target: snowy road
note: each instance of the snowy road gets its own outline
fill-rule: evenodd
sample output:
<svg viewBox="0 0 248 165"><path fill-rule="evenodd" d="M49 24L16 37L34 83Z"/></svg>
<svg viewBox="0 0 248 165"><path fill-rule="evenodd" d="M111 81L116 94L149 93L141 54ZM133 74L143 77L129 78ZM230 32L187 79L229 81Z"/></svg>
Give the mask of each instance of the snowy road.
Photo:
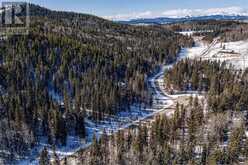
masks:
<svg viewBox="0 0 248 165"><path fill-rule="evenodd" d="M148 123L153 121L153 117L161 113L165 113L167 115L172 115L174 111L173 107L175 107L175 103L179 96L188 96L195 95L199 96L199 93L192 94L194 93L175 95L170 95L165 91L164 86L164 76L167 70L174 66L175 62L174 64L166 65L161 67L160 71L148 80L150 89L153 94L153 105L150 107L140 107L136 105L132 106L130 112L122 112L118 114L118 115L114 117L112 116L103 121L99 124L96 124L91 121L87 120L89 137L91 138L94 131L99 137L104 129L109 133L114 133L120 130L126 129L132 126L137 126L140 122L144 123ZM196 42L195 46L191 48L183 48L179 54L177 62L186 58L191 58L195 59L203 57L208 57L214 50L215 52L216 47L219 47L218 38L208 45L203 43L200 38L194 38ZM85 148L82 146L75 151ZM90 143L90 139L86 146L89 146L91 142ZM232 46L236 44L230 44Z"/></svg>
<svg viewBox="0 0 248 165"><path fill-rule="evenodd" d="M162 67L158 73L151 77L148 81L150 90L153 95L153 103L151 107L144 107L136 105L131 106L130 111L126 112L121 112L114 116L109 116L99 123L95 123L89 119L85 119L87 132L87 137L85 142L82 142L79 137L69 136L67 139L67 146L63 147L57 147L56 152L61 159L67 156L73 155L78 151L86 148L91 145L92 137L94 133L99 137L103 132L104 129L108 134L116 133L120 130L126 129L133 126L137 126L141 122L147 123L152 121L153 117L161 113L165 112L169 109L171 110L175 104L176 98L180 95L170 95L164 91L164 74L169 68L173 67L174 64L166 65ZM27 157L27 159L16 162L21 165L27 164L32 165L38 165L38 157L39 153L45 145L48 149L50 154L52 154L52 150L50 146L47 145L46 140L42 140L39 145L31 151L32 155ZM177 62L185 58L190 54L190 50L195 48L183 48L179 54ZM173 114L173 111L168 111L169 115ZM190 95L189 93L184 95ZM197 50L197 45L195 49Z"/></svg>
<svg viewBox="0 0 248 165"><path fill-rule="evenodd" d="M67 139L67 146L63 147L57 147L56 152L61 159L67 156L73 155L73 154L82 149L87 148L91 143L94 132L98 137L103 133L103 129L109 134L115 133L119 131L119 130L123 130L133 126L137 126L141 121L146 123L149 119L149 123L153 117L171 107L174 103L174 99L164 92L163 82L164 72L173 65L167 65L162 67L158 73L153 76L148 80L149 88L153 94L153 103L151 107L141 107L137 105L132 105L130 111L126 112L121 112L114 116L109 116L99 123L96 123L88 119L85 120L86 124L87 134L86 142L82 142L78 137L70 136ZM52 150L50 146L48 146L46 141L44 138L31 152L31 156L28 156L27 159L18 161L17 164L22 165L26 164L33 165L38 165L38 156L40 151L46 146L48 149L50 154L52 154Z"/></svg>

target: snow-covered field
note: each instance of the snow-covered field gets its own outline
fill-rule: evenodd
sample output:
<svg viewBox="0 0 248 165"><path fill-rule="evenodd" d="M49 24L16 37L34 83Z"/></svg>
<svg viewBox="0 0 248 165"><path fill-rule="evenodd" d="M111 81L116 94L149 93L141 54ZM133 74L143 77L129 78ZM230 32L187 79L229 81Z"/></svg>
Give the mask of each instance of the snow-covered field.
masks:
<svg viewBox="0 0 248 165"><path fill-rule="evenodd" d="M212 49L206 57L203 58L212 59L223 61L225 61L229 64L232 64L235 68L239 69L243 69L248 67L248 40L244 41L231 42L223 43L218 43L215 45L214 45ZM225 47L225 49L222 48Z"/></svg>
<svg viewBox="0 0 248 165"><path fill-rule="evenodd" d="M248 67L248 40L245 41L229 42L224 43L220 42L216 39L217 40L214 40L212 44L209 45L205 44L199 40L196 42L196 46L192 48L187 49L186 52L188 57L193 59L196 58L201 58L207 60L215 60L223 62L225 61L227 64L231 64L232 65L237 69L243 69Z"/></svg>

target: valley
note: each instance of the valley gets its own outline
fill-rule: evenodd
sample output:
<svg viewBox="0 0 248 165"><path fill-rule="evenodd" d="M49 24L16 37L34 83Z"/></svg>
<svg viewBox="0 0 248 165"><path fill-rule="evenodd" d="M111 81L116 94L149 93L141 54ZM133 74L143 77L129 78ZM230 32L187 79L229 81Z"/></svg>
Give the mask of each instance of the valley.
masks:
<svg viewBox="0 0 248 165"><path fill-rule="evenodd" d="M198 98L201 103L203 110L204 117L209 115L212 113L208 110L208 106L206 93L199 91L179 91L177 92L173 91L174 94L169 94L165 84L164 75L166 75L166 72L172 68L178 63L187 59L196 59L200 60L213 61L218 61L222 60L222 62L226 61L235 66L236 60L230 61L229 57L223 56L217 59L212 56L212 51L218 51L215 49L219 48L220 44L224 44L231 48L237 49L236 45L241 43L246 44L246 41L241 41L229 43L223 43L219 41L219 38L214 39L212 43L207 44L201 39L205 36L199 37L194 37L195 42L195 46L191 48L183 48L179 54L177 61L173 64L168 65L164 65L161 69L162 70L149 80L150 85L150 89L153 94L153 105L150 109L154 109L154 112L141 119L132 122L129 126L125 128L117 129L115 133L117 137L120 131L125 133L124 134L129 134L129 129L133 130L140 129L143 127L147 127L148 129L152 129L152 126L160 116L164 116L165 115L169 118L173 119L175 116L177 111L177 104L183 105L185 107L189 107L189 103L191 98ZM92 149L83 150L81 154L80 151L62 160L62 164L66 162L70 164L80 164L81 160L79 158L82 153L86 152L86 153ZM236 126L230 125L230 129L233 127L237 128L241 125L242 121L242 114L236 113L235 116L229 118L228 121L236 124ZM207 131L200 136L207 138L208 134L212 127L210 123L213 122L214 118L211 117L205 121L207 124L202 127ZM229 147L228 146L229 141L226 140L219 144L218 147L224 150ZM200 155L203 149L201 145L195 147L196 154ZM243 51L248 47L241 45L239 50ZM235 68L237 70L245 68L237 64ZM240 163L243 164L244 159L240 157ZM186 31L181 33L185 35L189 35ZM230 137L231 132L227 132L229 139ZM185 136L189 135L186 130ZM87 159L83 160L86 164ZM241 55L246 56L246 54L244 53ZM194 34L190 31L190 35Z"/></svg>
<svg viewBox="0 0 248 165"><path fill-rule="evenodd" d="M23 21L29 18L28 34L22 35L11 35L3 34L0 43L0 164L7 165L148 165L180 164L185 165L248 164L248 37L247 15L205 15L197 17L190 17L141 19L126 21L113 21L89 14L84 14L73 12L52 10L38 5L25 3L20 5L18 17ZM11 8L3 9L1 15L5 14ZM204 10L197 10L199 16Z"/></svg>
<svg viewBox="0 0 248 165"><path fill-rule="evenodd" d="M202 40L198 37L194 38L195 42L195 46L191 48L183 48L178 55L177 61L175 63L167 65L162 65L160 71L150 78L148 79L149 85L149 89L152 94L153 98L153 102L151 107L146 108L142 108L136 111L136 114L131 112L129 113L125 113L127 116L124 121L115 122L111 117L107 118L107 121L103 121L99 124L95 124L91 122L91 127L88 129L93 129L96 136L101 136L103 132L106 132L110 137L113 133L116 134L120 131L127 132L128 129L136 129L141 125L150 128L152 123L154 123L157 117L165 115L172 119L176 109L177 103L188 106L188 102L191 96L200 98L199 99L204 101L205 99L203 94L196 91L185 91L178 94L169 94L165 88L166 84L165 86L164 76L169 69L173 67L173 65L179 62L188 58L193 58L194 53L198 52L199 55L199 50L203 51L203 52L207 50L211 45L205 46L207 45L203 46ZM70 156L66 156L67 163L72 164L80 164L78 157L80 151L88 150L88 145L87 148L82 148ZM182 32L183 35L188 35L187 31L186 33ZM64 159L62 159L62 163L66 162L64 157ZM122 115L115 118L122 118ZM137 120L131 120L136 119Z"/></svg>

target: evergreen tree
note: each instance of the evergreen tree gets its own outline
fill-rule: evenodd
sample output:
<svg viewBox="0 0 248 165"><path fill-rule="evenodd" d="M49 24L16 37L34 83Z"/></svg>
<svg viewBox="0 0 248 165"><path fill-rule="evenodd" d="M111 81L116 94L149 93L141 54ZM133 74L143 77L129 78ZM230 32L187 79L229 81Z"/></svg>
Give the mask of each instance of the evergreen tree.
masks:
<svg viewBox="0 0 248 165"><path fill-rule="evenodd" d="M102 136L101 136L99 144L100 146L101 151L100 152L102 153L103 159L101 160L102 164L109 164L109 158L108 158L110 153L109 148L109 142L107 134L105 130L104 129Z"/></svg>
<svg viewBox="0 0 248 165"><path fill-rule="evenodd" d="M124 132L122 131L118 131L117 135L116 136L116 146L117 154L116 159L117 157L116 163L121 165L124 164L125 160L124 162L125 159L124 158L125 148L124 143L125 145Z"/></svg>
<svg viewBox="0 0 248 165"><path fill-rule="evenodd" d="M238 163L238 159L241 153L240 150L242 147L242 142L244 135L243 137L244 133L244 130L242 126L241 128L240 128L233 130L228 147L228 159L231 164L236 163Z"/></svg>
<svg viewBox="0 0 248 165"><path fill-rule="evenodd" d="M98 141L95 134L93 136L92 143L90 151L90 159L89 164L92 165L96 165L100 164L100 159L99 161L100 157L99 159L100 152L99 154L100 150L100 149Z"/></svg>
<svg viewBox="0 0 248 165"><path fill-rule="evenodd" d="M53 149L53 161L54 163L52 164L56 165L60 165L60 160L56 152L56 148L54 144Z"/></svg>
<svg viewBox="0 0 248 165"><path fill-rule="evenodd" d="M82 112L77 116L76 120L77 118L76 122L76 126L75 131L77 135L79 135L80 138L85 138L86 134L84 116Z"/></svg>
<svg viewBox="0 0 248 165"><path fill-rule="evenodd" d="M46 147L41 151L39 161L39 165L49 165L50 164L49 159L49 157L48 152Z"/></svg>

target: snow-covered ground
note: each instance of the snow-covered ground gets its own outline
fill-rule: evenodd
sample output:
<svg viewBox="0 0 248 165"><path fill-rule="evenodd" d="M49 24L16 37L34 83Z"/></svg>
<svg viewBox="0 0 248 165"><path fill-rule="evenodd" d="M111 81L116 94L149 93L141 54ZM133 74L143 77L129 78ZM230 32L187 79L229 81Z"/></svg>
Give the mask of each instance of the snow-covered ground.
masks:
<svg viewBox="0 0 248 165"><path fill-rule="evenodd" d="M161 68L159 72L153 76L148 80L151 91L153 94L153 103L151 107L144 107L136 105L131 106L130 111L120 112L114 116L109 116L97 124L89 119L85 119L86 125L87 137L85 141L80 140L80 138L72 136L69 136L67 140L67 146L63 147L58 145L56 148L56 152L60 158L70 155L81 149L88 147L91 143L93 135L94 133L98 138L102 134L104 130L109 134L115 133L120 130L128 128L134 125L138 125L142 121L151 117L165 110L174 104L174 100L169 96L162 90L163 86L159 82L163 82L163 76L165 71L173 66L173 64L167 65ZM38 165L38 157L41 150L46 146L50 154L52 154L52 147L47 145L47 139L43 138L35 148L31 152L31 156L29 156L24 160L18 161L17 164L22 165ZM184 48L180 54L179 59L185 58L187 53ZM50 94L56 99L60 100L55 92L52 91Z"/></svg>
<svg viewBox="0 0 248 165"><path fill-rule="evenodd" d="M209 45L205 44L200 40L197 41L195 47L187 49L187 54L188 58L193 58L191 59L197 58L201 58L207 60L215 60L223 62L225 61L227 64L231 64L232 65L237 69L243 69L248 67L248 40L243 41L231 42L227 42L225 43L219 42L217 38L216 40L214 40L212 44Z"/></svg>
<svg viewBox="0 0 248 165"><path fill-rule="evenodd" d="M188 94L172 95L167 94L164 88L164 80L163 80L166 70L170 69L174 64L163 66L160 71L148 80L153 97L153 104L151 107L147 107L135 105L131 106L130 111L126 112L121 112L114 116L109 116L99 123L95 123L89 119L85 119L87 132L87 137L85 141L80 140L80 138L72 136L69 136L67 140L67 147L57 147L56 152L60 158L70 155L81 149L88 147L91 143L94 132L98 138L102 134L104 129L108 134L117 132L119 130L125 129L131 126L136 125L141 121L143 121L164 111L168 108L175 104L174 102L178 96L189 96L193 93ZM210 52L206 57L211 57L212 51L215 51L218 49L218 44L212 44L211 46L201 43L201 38L197 37L195 38L196 44L193 48L183 48L180 53L177 61L187 58L197 58L204 54L203 52ZM44 146L47 146L46 140L44 138L32 151L32 156L27 157L27 159L17 162L17 164L24 165L28 164L30 165L34 165L38 164L38 153L42 150ZM230 44L226 44L226 48L231 49L236 49L238 47L243 54L246 47L247 42L239 42L241 43ZM54 98L59 99L53 92L50 93ZM49 153L52 153L52 150L48 145ZM167 114L171 115L174 112L168 112ZM186 33L183 35L187 35L190 33ZM205 51L210 49L211 51ZM197 95L196 93L192 95Z"/></svg>
<svg viewBox="0 0 248 165"><path fill-rule="evenodd" d="M214 45L212 49L205 58L210 59L218 60L222 61L226 61L228 64L232 64L235 68L239 69L243 69L248 67L248 40L244 41L231 42L223 43L218 43L215 45ZM225 49L222 48L225 47Z"/></svg>
<svg viewBox="0 0 248 165"><path fill-rule="evenodd" d="M202 31L204 30L200 31L194 31L191 30L187 31L182 31L177 33L187 36L191 36L196 33L207 33L214 32L210 30L206 30Z"/></svg>

